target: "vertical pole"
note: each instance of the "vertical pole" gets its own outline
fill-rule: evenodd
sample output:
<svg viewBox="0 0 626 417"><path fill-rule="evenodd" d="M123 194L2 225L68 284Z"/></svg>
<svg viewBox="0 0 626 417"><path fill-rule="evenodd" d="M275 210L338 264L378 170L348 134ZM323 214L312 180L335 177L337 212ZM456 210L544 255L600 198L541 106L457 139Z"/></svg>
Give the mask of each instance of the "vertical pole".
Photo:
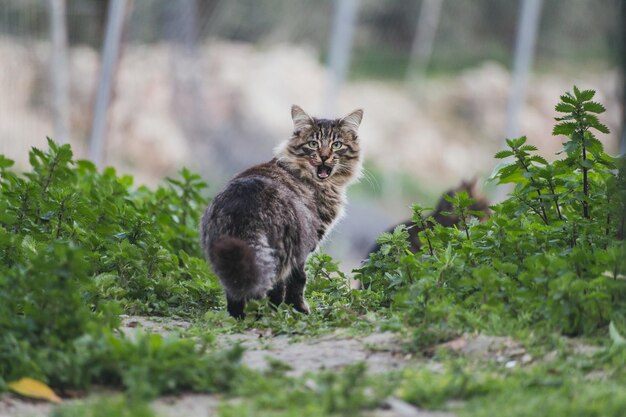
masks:
<svg viewBox="0 0 626 417"><path fill-rule="evenodd" d="M347 75L350 62L352 45L357 19L359 0L335 0L335 11L329 47L329 80L324 99L324 112L332 116L336 110L336 104L339 91L345 81Z"/></svg>
<svg viewBox="0 0 626 417"><path fill-rule="evenodd" d="M621 42L619 42L618 51L620 55L620 62L622 77L622 136L619 151L621 155L626 157L626 0L621 0L619 5L620 7L619 15L618 19L620 31Z"/></svg>
<svg viewBox="0 0 626 417"><path fill-rule="evenodd" d="M430 62L435 38L440 19L441 11L443 0L422 0L421 6L416 24L416 28L408 63L405 78L407 84L413 84L422 78Z"/></svg>
<svg viewBox="0 0 626 417"><path fill-rule="evenodd" d="M179 47L183 48L183 52L187 54L196 53L195 49L196 47L198 35L198 21L199 5L198 0L179 0L176 2L169 2L164 5L165 21L164 29L167 40Z"/></svg>
<svg viewBox="0 0 626 417"><path fill-rule="evenodd" d="M51 70L52 92L53 98L52 102L54 119L54 138L57 142L64 143L69 143L69 100L68 96L69 90L68 49L68 44L66 24L66 0L49 0L50 20L50 26L52 42L52 59Z"/></svg>
<svg viewBox="0 0 626 417"><path fill-rule="evenodd" d="M200 6L198 0L180 0L176 2L168 2L165 11L165 34L170 46L170 69L173 87L172 106L177 121L186 136L194 146L207 146L207 139L211 133L210 115L202 89L203 83L200 67L200 60L198 48L198 15Z"/></svg>
<svg viewBox="0 0 626 417"><path fill-rule="evenodd" d="M520 8L520 16L518 23L513 67L506 119L505 131L502 140L501 148L504 149L506 145L505 139L520 136L520 125L519 120L521 111L525 102L528 78L533 59L542 6L542 0L522 0ZM501 185L495 190L494 201L498 202L504 200L511 187L506 185ZM494 168L494 172L499 167L508 162L504 160Z"/></svg>
<svg viewBox="0 0 626 417"><path fill-rule="evenodd" d="M519 121L519 117L525 101L528 78L533 59L542 5L542 0L522 0L521 7L521 14L518 25L513 69L510 92L507 110L507 114L505 132L505 138L510 138L518 136L520 132Z"/></svg>
<svg viewBox="0 0 626 417"><path fill-rule="evenodd" d="M100 73L97 90L90 140L89 157L97 166L102 167L105 161L104 150L104 144L108 119L107 115L113 91L113 85L114 77L120 55L123 32L127 15L130 9L130 4L131 0L110 0L109 4Z"/></svg>

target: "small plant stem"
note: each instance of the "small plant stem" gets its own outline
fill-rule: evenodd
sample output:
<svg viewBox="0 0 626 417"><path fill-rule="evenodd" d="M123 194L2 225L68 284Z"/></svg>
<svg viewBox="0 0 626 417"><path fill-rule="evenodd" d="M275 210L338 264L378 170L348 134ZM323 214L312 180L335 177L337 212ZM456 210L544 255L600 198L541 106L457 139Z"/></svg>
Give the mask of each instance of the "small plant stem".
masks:
<svg viewBox="0 0 626 417"><path fill-rule="evenodd" d="M585 198L583 201L583 216L588 219L590 218L589 212L588 201L587 201L589 193L588 178L588 168L582 166L583 174L583 191ZM584 144L584 133L580 135L583 139L582 150L582 154L583 162L587 160L586 148Z"/></svg>
<svg viewBox="0 0 626 417"><path fill-rule="evenodd" d="M406 266L405 270L408 277L409 283L413 283L413 278L411 273L411 269L407 266Z"/></svg>
<svg viewBox="0 0 626 417"><path fill-rule="evenodd" d="M537 216L541 218L541 219L544 223L544 224L548 225L548 223L545 218L543 214L542 216L542 213L534 207L532 205L528 204L528 205L531 209Z"/></svg>
<svg viewBox="0 0 626 417"><path fill-rule="evenodd" d="M547 226L549 224L546 212L541 200L541 191L534 179L531 178L530 180L533 185L537 187L537 199L540 205L541 213L541 214L537 213L542 219ZM528 166L524 161L522 158L519 158L521 164L524 169L527 173L531 173Z"/></svg>
<svg viewBox="0 0 626 417"><path fill-rule="evenodd" d="M65 201L62 201L60 207L59 206L58 221L55 236L56 239L59 239L61 234L61 228L63 220L64 205Z"/></svg>
<svg viewBox="0 0 626 417"><path fill-rule="evenodd" d="M188 206L189 190L190 185L188 181L184 184L183 191L181 197L182 212L181 215L180 224L184 226L186 225L187 218L188 214L187 209Z"/></svg>
<svg viewBox="0 0 626 417"><path fill-rule="evenodd" d="M183 190L181 197L182 211L180 221L181 227L185 228L188 214L187 207L188 209L189 187L191 186L188 181L186 181ZM181 244L181 250L188 252L188 246L185 239Z"/></svg>
<svg viewBox="0 0 626 417"><path fill-rule="evenodd" d="M550 189L550 190L553 195L553 199L558 216L560 220L564 220L563 219L560 209L557 195L554 188L552 181L549 180L548 182Z"/></svg>
<svg viewBox="0 0 626 417"><path fill-rule="evenodd" d="M606 239L604 248L606 249L608 247L610 230L611 221L611 217L610 204L611 200L610 195L607 194L607 209L608 207L606 222L605 235Z"/></svg>
<svg viewBox="0 0 626 417"><path fill-rule="evenodd" d="M434 253L432 245L430 239L426 233L426 239L428 244L429 252L429 253L431 257L434 256Z"/></svg>
<svg viewBox="0 0 626 417"><path fill-rule="evenodd" d="M29 197L27 192L26 192L23 199L22 200L22 204L21 204L18 216L14 229L14 233L18 234L21 232L22 224L25 218L26 212L28 209Z"/></svg>
<svg viewBox="0 0 626 417"><path fill-rule="evenodd" d="M59 160L60 156L57 154L50 165L48 176L46 178L43 188L43 194L45 194L52 180L53 175L59 162Z"/></svg>

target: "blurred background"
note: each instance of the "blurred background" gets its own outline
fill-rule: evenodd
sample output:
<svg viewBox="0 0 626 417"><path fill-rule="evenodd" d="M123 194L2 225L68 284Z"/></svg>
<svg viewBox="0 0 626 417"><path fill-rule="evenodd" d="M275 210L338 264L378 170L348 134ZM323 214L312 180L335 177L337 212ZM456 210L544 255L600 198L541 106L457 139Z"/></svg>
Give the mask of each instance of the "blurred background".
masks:
<svg viewBox="0 0 626 417"><path fill-rule="evenodd" d="M598 90L596 98L609 109L600 118L612 131L601 138L610 153L624 152L626 0L177 0L0 0L0 153L16 161L18 169L27 169L30 146L45 148L45 136L72 144L76 158L90 158L100 166L110 165L135 177L136 184L154 185L186 166L203 174L213 196L232 175L250 165L271 159L273 148L291 134L290 106L297 103L312 115L337 117L361 107L366 111L360 133L366 158L364 179L350 190L348 213L324 247L349 269L359 264L379 233L410 215L409 205L416 202L432 207L444 191L474 177L492 202L500 197L486 182L496 163L492 155L502 147L503 138L524 135L549 159L554 159L563 139L550 136L558 96L576 86Z"/></svg>

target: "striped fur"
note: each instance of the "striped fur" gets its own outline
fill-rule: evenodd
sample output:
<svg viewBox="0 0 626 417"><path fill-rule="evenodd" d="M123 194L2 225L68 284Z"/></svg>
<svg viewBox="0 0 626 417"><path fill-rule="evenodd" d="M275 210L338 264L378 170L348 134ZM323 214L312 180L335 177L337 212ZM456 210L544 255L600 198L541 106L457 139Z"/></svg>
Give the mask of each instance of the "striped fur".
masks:
<svg viewBox="0 0 626 417"><path fill-rule="evenodd" d="M246 300L268 296L275 305L284 301L305 314L310 310L304 298L305 280L304 263L309 254L314 251L343 213L346 187L360 175L361 163L358 131L363 111L357 110L341 119L330 120L311 118L299 106L292 106L293 136L276 149L275 158L266 163L255 166L236 176L215 198L205 212L202 221L202 242L208 257L225 290L229 313L235 317L243 317Z"/></svg>

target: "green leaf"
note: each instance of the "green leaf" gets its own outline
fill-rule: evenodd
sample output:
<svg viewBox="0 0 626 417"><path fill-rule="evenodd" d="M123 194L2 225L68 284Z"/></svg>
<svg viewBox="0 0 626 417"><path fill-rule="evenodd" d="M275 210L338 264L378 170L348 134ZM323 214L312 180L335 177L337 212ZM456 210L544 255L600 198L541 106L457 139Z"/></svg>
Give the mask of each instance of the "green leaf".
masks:
<svg viewBox="0 0 626 417"><path fill-rule="evenodd" d="M506 139L506 142L510 148L517 148L523 145L526 141L527 140L526 136L520 136L522 137L516 138Z"/></svg>
<svg viewBox="0 0 626 417"><path fill-rule="evenodd" d="M499 180L497 184L515 183L519 183L525 181L520 171L513 166L514 169L510 170L501 170L502 175L498 175Z"/></svg>
<svg viewBox="0 0 626 417"><path fill-rule="evenodd" d="M468 213L474 216L481 218L484 216L484 212L480 210L469 210Z"/></svg>
<svg viewBox="0 0 626 417"><path fill-rule="evenodd" d="M594 164L594 162L595 161L588 159L581 161L581 166L585 168L592 168Z"/></svg>
<svg viewBox="0 0 626 417"><path fill-rule="evenodd" d="M514 155L515 154L511 151L507 150L503 150L496 153L494 156L497 159L503 159Z"/></svg>
<svg viewBox="0 0 626 417"><path fill-rule="evenodd" d="M3 155L0 155L0 169L8 168L14 165L14 161L11 160L7 158Z"/></svg>
<svg viewBox="0 0 626 417"><path fill-rule="evenodd" d="M609 128L605 125L601 123L597 122L599 123L595 123L591 126L593 127L602 133L607 134L611 133L610 132Z"/></svg>
<svg viewBox="0 0 626 417"><path fill-rule="evenodd" d="M580 146L578 142L572 141L568 141L563 144L564 148L564 151L569 155L571 155L579 151Z"/></svg>
<svg viewBox="0 0 626 417"><path fill-rule="evenodd" d="M595 93L595 91L590 89L586 90L580 91L575 88L575 94L578 100L581 101L586 101L590 100L594 97Z"/></svg>
<svg viewBox="0 0 626 417"><path fill-rule="evenodd" d="M577 104L577 100L569 93L567 93L565 94L560 96L560 100L565 103L570 104L575 106Z"/></svg>
<svg viewBox="0 0 626 417"><path fill-rule="evenodd" d="M605 107L600 103L591 101L589 102L585 102L582 107L586 111L594 113L602 113L606 111Z"/></svg>
<svg viewBox="0 0 626 417"><path fill-rule="evenodd" d="M538 155L532 155L530 159L531 161L539 163L545 165L549 165L548 161L544 158Z"/></svg>
<svg viewBox="0 0 626 417"><path fill-rule="evenodd" d="M562 102L558 103L555 107L555 111L562 113L571 113L575 111L577 109L574 105Z"/></svg>
<svg viewBox="0 0 626 417"><path fill-rule="evenodd" d="M562 135L569 136L575 132L577 125L575 122L563 122L558 124L553 128L552 135L556 136L558 135Z"/></svg>
<svg viewBox="0 0 626 417"><path fill-rule="evenodd" d="M97 169L94 163L88 160L79 160L75 161L77 167L84 171L88 172L93 173L97 172Z"/></svg>
<svg viewBox="0 0 626 417"><path fill-rule="evenodd" d="M585 145L588 151L589 151L594 154L600 154L605 151L602 142L598 140L598 139L591 135L589 135L589 136L585 138Z"/></svg>
<svg viewBox="0 0 626 417"><path fill-rule="evenodd" d="M558 121L575 120L576 120L576 116L573 114L569 114L561 117L555 117L555 120Z"/></svg>

